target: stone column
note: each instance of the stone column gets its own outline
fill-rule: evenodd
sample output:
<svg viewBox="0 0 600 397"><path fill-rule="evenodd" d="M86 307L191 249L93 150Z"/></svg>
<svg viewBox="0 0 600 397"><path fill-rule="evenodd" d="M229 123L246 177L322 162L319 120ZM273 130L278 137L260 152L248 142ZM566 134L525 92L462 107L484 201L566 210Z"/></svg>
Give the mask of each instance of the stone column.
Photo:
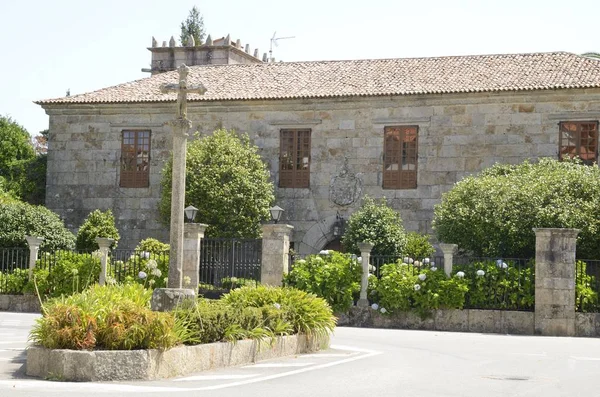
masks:
<svg viewBox="0 0 600 397"><path fill-rule="evenodd" d="M444 270L447 275L450 276L452 272L453 262L453 257L459 245L455 244L450 244L440 243L439 246L442 251L444 258Z"/></svg>
<svg viewBox="0 0 600 397"><path fill-rule="evenodd" d="M261 284L276 286L281 286L284 274L287 274L288 270L290 236L294 226L283 224L263 224L262 229L263 235L262 242Z"/></svg>
<svg viewBox="0 0 600 397"><path fill-rule="evenodd" d="M535 281L535 333L548 336L575 336L575 266L576 240L579 229L538 228L534 229L536 236Z"/></svg>
<svg viewBox="0 0 600 397"><path fill-rule="evenodd" d="M184 241L183 246L184 250L183 261L183 279L189 277L191 283L187 284L183 280L183 287L197 290L199 282L199 266L201 241L204 237L204 235L207 225L198 223L186 223L184 226Z"/></svg>
<svg viewBox="0 0 600 397"><path fill-rule="evenodd" d="M108 254L110 247L114 242L114 239L108 238L104 238L96 237L95 240L99 247L99 251L101 256L100 261L101 259L101 270L99 280L99 285L105 285L107 276L107 272Z"/></svg>
<svg viewBox="0 0 600 397"><path fill-rule="evenodd" d="M35 268L39 250L41 244L44 240L44 238L40 237L25 236L27 243L29 247L29 279L32 280L33 271Z"/></svg>
<svg viewBox="0 0 600 397"><path fill-rule="evenodd" d="M368 307L368 298L367 294L369 274L370 255L374 245L371 243L362 242L357 244L360 250L362 259L362 266L361 289L359 299L357 303L357 307Z"/></svg>

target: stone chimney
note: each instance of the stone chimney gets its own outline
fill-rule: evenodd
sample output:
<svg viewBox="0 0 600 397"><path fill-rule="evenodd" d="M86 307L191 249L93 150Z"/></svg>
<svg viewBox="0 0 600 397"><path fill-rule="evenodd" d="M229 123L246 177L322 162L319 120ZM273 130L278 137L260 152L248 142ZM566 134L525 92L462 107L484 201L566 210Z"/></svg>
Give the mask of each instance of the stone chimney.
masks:
<svg viewBox="0 0 600 397"><path fill-rule="evenodd" d="M203 45L197 45L192 39L182 46L176 46L175 39L171 36L168 47L165 40L162 43L162 47L158 45L158 41L152 36L152 46L147 49L152 53L151 68L145 68L141 70L144 72L149 72L153 75L164 72L176 70L182 63L188 66L205 65L236 64L261 63L266 62L257 57L258 49L254 50L254 55L251 54L249 45L242 46L241 40L231 40L230 35L214 40L208 34L206 41Z"/></svg>

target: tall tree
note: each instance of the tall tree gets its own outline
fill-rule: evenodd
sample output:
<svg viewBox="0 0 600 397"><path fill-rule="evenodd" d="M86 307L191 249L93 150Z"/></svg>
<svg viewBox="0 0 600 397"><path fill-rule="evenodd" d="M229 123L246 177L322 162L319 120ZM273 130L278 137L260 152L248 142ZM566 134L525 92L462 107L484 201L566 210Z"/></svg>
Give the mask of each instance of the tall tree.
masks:
<svg viewBox="0 0 600 397"><path fill-rule="evenodd" d="M195 5L190 11L188 16L186 20L181 23L181 29L180 40L182 45L185 46L187 43L190 36L194 37L195 45L197 46L202 45L204 41L205 33L203 17Z"/></svg>

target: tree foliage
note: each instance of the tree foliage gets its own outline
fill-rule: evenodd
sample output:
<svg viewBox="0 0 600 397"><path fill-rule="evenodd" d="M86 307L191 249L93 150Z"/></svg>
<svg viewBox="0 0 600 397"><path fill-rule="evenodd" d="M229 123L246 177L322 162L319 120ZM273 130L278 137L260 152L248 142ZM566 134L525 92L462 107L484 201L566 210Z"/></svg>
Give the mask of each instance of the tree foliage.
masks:
<svg viewBox="0 0 600 397"><path fill-rule="evenodd" d="M205 31L203 18L196 6L194 6L190 11L188 16L186 20L181 23L181 27L180 40L182 45L185 46L187 43L189 36L193 36L196 46L202 45L204 43Z"/></svg>
<svg viewBox="0 0 600 397"><path fill-rule="evenodd" d="M350 216L342 241L346 251L361 254L357 243L364 242L369 242L374 244L372 251L372 255L401 255L405 248L407 240L405 232L400 214L388 206L384 199L379 204L373 199L369 197L364 198L361 208Z"/></svg>
<svg viewBox="0 0 600 397"><path fill-rule="evenodd" d="M78 231L76 241L76 248L79 250L97 250L99 247L95 240L95 237L110 238L115 240L111 247L115 248L120 238L119 233L115 225L114 217L110 209L105 212L103 212L98 209L91 212L84 221L84 222Z"/></svg>
<svg viewBox="0 0 600 397"><path fill-rule="evenodd" d="M51 250L62 249L72 249L75 244L75 237L64 225L58 215L42 206L36 206L17 201L0 203L0 248L9 248L18 247L27 248L25 236L43 237L44 241L41 245L42 248L47 248Z"/></svg>
<svg viewBox="0 0 600 397"><path fill-rule="evenodd" d="M535 253L535 234L532 228L576 228L581 230L577 244L577 257L600 259L600 208L597 204L600 199L600 169L596 166L585 166L576 160L560 162L552 159L542 159L537 163L525 162L519 165L496 165L475 176L468 177L457 183L454 188L442 196L442 202L435 208L434 227L440 241L459 244L459 248L470 251L479 256L524 257L533 257Z"/></svg>
<svg viewBox="0 0 600 397"><path fill-rule="evenodd" d="M233 131L217 130L213 134L188 143L186 174L186 191L185 206L192 205L198 208L197 221L208 224L207 235L213 237L257 237L261 235L261 221L269 219L269 209L274 200L274 189L269 177L269 173L255 146L250 143L248 136L244 134L238 135ZM159 208L162 219L167 225L170 219L172 172L172 157L167 163L163 171L161 197Z"/></svg>

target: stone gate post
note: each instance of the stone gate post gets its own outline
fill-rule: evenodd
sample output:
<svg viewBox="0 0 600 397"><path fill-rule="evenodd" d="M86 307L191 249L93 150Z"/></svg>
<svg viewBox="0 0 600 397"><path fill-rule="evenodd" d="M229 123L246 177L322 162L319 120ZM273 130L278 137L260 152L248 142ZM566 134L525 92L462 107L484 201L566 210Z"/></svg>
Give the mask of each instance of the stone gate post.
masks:
<svg viewBox="0 0 600 397"><path fill-rule="evenodd" d="M183 287L197 290L199 283L199 263L200 257L201 241L204 237L205 231L208 225L197 223L186 223L184 226L183 261ZM185 283L189 276L189 284Z"/></svg>
<svg viewBox="0 0 600 397"><path fill-rule="evenodd" d="M108 254L110 247L114 242L114 239L108 238L104 238L96 237L95 240L99 247L101 258L100 257L101 263L101 270L99 280L99 285L105 285L107 276L107 272Z"/></svg>
<svg viewBox="0 0 600 397"><path fill-rule="evenodd" d="M44 238L40 237L25 236L27 243L29 247L29 274L28 278L31 280L33 274L33 270L35 269L37 258L38 260L38 254L41 243L44 241Z"/></svg>
<svg viewBox="0 0 600 397"><path fill-rule="evenodd" d="M576 240L579 229L538 228L534 229L536 236L535 281L535 334L551 336L575 336L575 266Z"/></svg>
<svg viewBox="0 0 600 397"><path fill-rule="evenodd" d="M442 251L444 258L444 270L447 276L451 276L453 265L453 257L458 248L458 244L450 244L440 243L439 246Z"/></svg>
<svg viewBox="0 0 600 397"><path fill-rule="evenodd" d="M288 270L289 254L290 236L294 226L283 224L263 224L262 229L263 235L262 239L261 282L263 284L274 286L281 286L284 274L287 274Z"/></svg>
<svg viewBox="0 0 600 397"><path fill-rule="evenodd" d="M357 244L360 250L362 259L362 266L361 289L359 299L357 303L358 307L368 307L368 298L367 294L369 274L370 255L374 245L371 243L362 242Z"/></svg>

